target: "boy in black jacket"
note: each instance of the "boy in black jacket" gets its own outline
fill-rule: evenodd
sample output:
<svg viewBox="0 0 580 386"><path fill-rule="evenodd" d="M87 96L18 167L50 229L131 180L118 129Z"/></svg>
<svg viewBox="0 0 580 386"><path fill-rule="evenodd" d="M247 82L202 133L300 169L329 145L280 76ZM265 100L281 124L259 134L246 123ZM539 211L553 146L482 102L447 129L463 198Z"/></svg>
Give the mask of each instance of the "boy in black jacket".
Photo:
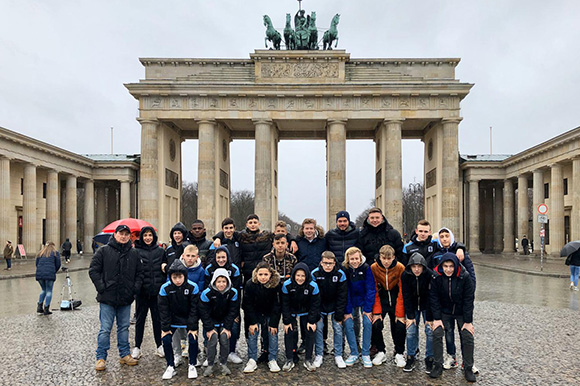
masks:
<svg viewBox="0 0 580 386"><path fill-rule="evenodd" d="M338 368L347 368L342 355L343 341L342 324L347 301L347 281L345 273L338 267L336 258L333 252L329 251L323 251L321 258L321 262L318 268L314 269L312 273L313 278L319 288L321 301L320 310L322 317L317 323L316 336L316 355L313 363L316 368L321 366L323 359L324 348L323 329L324 325L323 321L330 315L331 316L334 335L334 350L335 362Z"/></svg>
<svg viewBox="0 0 580 386"><path fill-rule="evenodd" d="M425 361L426 373L430 373L433 365L433 349L432 324L433 318L429 306L429 294L430 286L434 273L428 267L425 259L422 254L415 252L410 256L408 264L401 277L401 286L406 322L406 335L407 355L406 364L403 371L410 372L415 368L415 358L419 341L419 325L422 316L425 326L426 343L425 350Z"/></svg>
<svg viewBox="0 0 580 386"><path fill-rule="evenodd" d="M208 366L204 372L204 376L209 376L213 374L218 341L219 339L220 347L219 361L223 375L230 375L231 372L226 365L229 349L229 341L234 321L239 312L239 300L238 289L232 287L231 281L228 273L224 268L219 268L215 270L209 287L204 290L200 297L200 312L202 323L208 339L207 355L208 357Z"/></svg>
<svg viewBox="0 0 580 386"><path fill-rule="evenodd" d="M180 260L175 260L169 268L168 272L170 280L160 287L158 299L162 333L161 333L164 351L167 364L167 368L163 375L162 379L170 379L176 374L174 357L172 343L172 336L178 328L187 328L188 332L189 346L189 359L188 378L197 378L197 372L195 366L197 360L198 350L197 329L198 331L198 301L199 291L197 285L187 279L187 269Z"/></svg>
<svg viewBox="0 0 580 386"><path fill-rule="evenodd" d="M304 325L305 336L303 338L305 342L305 359L304 366L309 371L315 371L316 367L312 363L312 354L315 339L316 325L320 318L320 298L319 289L316 283L311 280L310 270L307 265L301 262L294 267L290 279L286 280L281 288L282 309L285 337L286 362L282 369L285 371L291 371L298 360L297 353L298 331L298 318L301 326Z"/></svg>
<svg viewBox="0 0 580 386"><path fill-rule="evenodd" d="M262 350L266 352L268 356L268 366L271 372L279 372L280 368L277 363L278 341L278 329L281 313L281 309L279 297L280 285L280 276L267 262L260 262L256 267L253 272L252 280L248 281L245 286L242 309L243 307L244 312L248 350L248 362L244 369L244 373L253 373L257 368L258 354L257 347L260 334L262 338Z"/></svg>
<svg viewBox="0 0 580 386"><path fill-rule="evenodd" d="M464 362L465 379L470 382L476 381L473 371L474 337L473 315L474 301L474 287L470 276L459 263L455 254L448 252L441 257L441 263L435 269L435 279L433 279L430 294L430 305L433 315L433 340L434 362L430 377L437 378L441 376L443 367L443 337L446 330L453 330L453 326L457 321L462 339L461 349Z"/></svg>

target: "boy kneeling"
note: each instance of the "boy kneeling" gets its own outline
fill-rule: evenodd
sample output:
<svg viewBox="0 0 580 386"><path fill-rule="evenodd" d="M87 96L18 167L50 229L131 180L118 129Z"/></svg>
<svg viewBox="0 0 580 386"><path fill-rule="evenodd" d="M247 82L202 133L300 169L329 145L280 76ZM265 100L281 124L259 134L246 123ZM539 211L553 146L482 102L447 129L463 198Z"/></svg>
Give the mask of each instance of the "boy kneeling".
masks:
<svg viewBox="0 0 580 386"><path fill-rule="evenodd" d="M477 381L473 372L474 338L473 314L474 302L474 287L470 276L459 263L455 254L448 252L441 257L441 262L435 269L435 279L433 279L430 294L430 305L433 316L433 341L434 363L433 368L429 375L433 378L441 377L443 366L443 337L446 330L451 328L457 320L463 340L461 347L464 364L465 377L467 381L472 382Z"/></svg>
<svg viewBox="0 0 580 386"><path fill-rule="evenodd" d="M229 375L232 373L226 365L229 352L229 341L234 321L239 312L239 301L238 290L232 287L229 275L226 269L219 268L214 271L210 286L203 291L200 297L200 313L204 329L206 333L208 340L207 354L208 358L208 366L204 372L204 376L208 376L212 375L217 349L218 339L220 344L220 350L219 361L223 375Z"/></svg>
<svg viewBox="0 0 580 386"><path fill-rule="evenodd" d="M197 378L197 372L195 366L197 360L198 350L198 341L197 337L198 323L198 297L199 291L196 284L186 279L187 277L187 269L180 260L175 260L169 268L168 273L170 280L161 287L158 298L162 334L161 334L164 351L167 364L167 368L162 377L164 379L170 379L176 374L174 356L172 344L172 338L178 328L187 328L187 334L189 341L189 359L188 378Z"/></svg>

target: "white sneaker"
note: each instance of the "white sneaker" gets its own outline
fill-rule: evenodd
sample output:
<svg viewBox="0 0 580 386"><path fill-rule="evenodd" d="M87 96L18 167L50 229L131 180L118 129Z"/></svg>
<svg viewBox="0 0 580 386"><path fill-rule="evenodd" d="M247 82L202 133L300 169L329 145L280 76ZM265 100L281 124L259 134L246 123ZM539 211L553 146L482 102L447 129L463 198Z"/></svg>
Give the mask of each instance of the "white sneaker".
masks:
<svg viewBox="0 0 580 386"><path fill-rule="evenodd" d="M472 367L472 372L475 374L479 374L479 371L475 366L474 364Z"/></svg>
<svg viewBox="0 0 580 386"><path fill-rule="evenodd" d="M372 368L373 366L370 356L366 355L367 356L363 355L362 358L363 366L366 368Z"/></svg>
<svg viewBox="0 0 580 386"><path fill-rule="evenodd" d="M270 372L275 373L279 372L281 370L276 360L272 360L268 362L268 365Z"/></svg>
<svg viewBox="0 0 580 386"><path fill-rule="evenodd" d="M317 368L318 368L322 365L323 361L323 356L321 356L317 355L312 363L313 366Z"/></svg>
<svg viewBox="0 0 580 386"><path fill-rule="evenodd" d="M574 286L574 291L579 291L579 290L578 286Z"/></svg>
<svg viewBox="0 0 580 386"><path fill-rule="evenodd" d="M190 364L188 368L188 378L191 379L197 378L198 374L197 375L197 371L194 364Z"/></svg>
<svg viewBox="0 0 580 386"><path fill-rule="evenodd" d="M292 370L295 366L294 362L291 360L290 360L286 362L283 367L283 371L288 372Z"/></svg>
<svg viewBox="0 0 580 386"><path fill-rule="evenodd" d="M157 348L156 352L157 356L161 357L162 358L166 357L165 356L163 345L161 345Z"/></svg>
<svg viewBox="0 0 580 386"><path fill-rule="evenodd" d="M181 364L183 360L182 361L182 356L180 355L174 355L174 363L175 367L177 367Z"/></svg>
<svg viewBox="0 0 580 386"><path fill-rule="evenodd" d="M358 361L358 356L354 355L350 355L345 362L345 363L347 366L351 366Z"/></svg>
<svg viewBox="0 0 580 386"><path fill-rule="evenodd" d="M458 365L455 357L448 355L447 353L443 364L443 368L447 370L458 367Z"/></svg>
<svg viewBox="0 0 580 386"><path fill-rule="evenodd" d="M373 363L374 366L377 366L383 364L387 359L386 354L383 352L378 352L373 359L372 363Z"/></svg>
<svg viewBox="0 0 580 386"><path fill-rule="evenodd" d="M208 359L205 359L205 360L202 365L203 367L207 367L209 366Z"/></svg>
<svg viewBox="0 0 580 386"><path fill-rule="evenodd" d="M249 359L244 369L243 370L244 373L250 373L254 372L257 368L258 367L256 361L253 359Z"/></svg>
<svg viewBox="0 0 580 386"><path fill-rule="evenodd" d="M347 366L342 356L336 356L335 358L335 362L338 368L343 369L347 367Z"/></svg>
<svg viewBox="0 0 580 386"><path fill-rule="evenodd" d="M243 362L241 358L239 357L237 353L233 352L230 352L228 356L227 361L235 364L239 364Z"/></svg>
<svg viewBox="0 0 580 386"><path fill-rule="evenodd" d="M132 355L131 353L132 358L137 359L141 358L142 354L140 348L136 347L135 347L132 352Z"/></svg>
<svg viewBox="0 0 580 386"><path fill-rule="evenodd" d="M405 367L406 363L406 360L404 355L402 354L396 354L395 357L395 365L402 368Z"/></svg>
<svg viewBox="0 0 580 386"><path fill-rule="evenodd" d="M305 361L304 362L304 366L308 372L309 371L312 372L316 370L316 368L313 364L313 363L307 360Z"/></svg>
<svg viewBox="0 0 580 386"><path fill-rule="evenodd" d="M168 366L162 377L162 379L167 380L171 379L175 374L176 376L176 372L173 366Z"/></svg>

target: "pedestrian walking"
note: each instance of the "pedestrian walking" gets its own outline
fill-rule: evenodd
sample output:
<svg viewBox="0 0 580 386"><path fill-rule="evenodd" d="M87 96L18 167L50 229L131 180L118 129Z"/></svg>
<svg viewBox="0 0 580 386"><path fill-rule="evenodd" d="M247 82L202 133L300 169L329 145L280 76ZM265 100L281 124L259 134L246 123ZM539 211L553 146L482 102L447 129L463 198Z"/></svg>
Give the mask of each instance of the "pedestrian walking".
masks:
<svg viewBox="0 0 580 386"><path fill-rule="evenodd" d="M48 315L53 314L50 310L50 305L52 298L53 287L56 280L56 274L61 266L60 256L54 243L49 241L45 245L36 257L36 272L35 277L41 287L41 291L37 307L37 313Z"/></svg>
<svg viewBox="0 0 580 386"><path fill-rule="evenodd" d="M3 253L3 255L6 261L7 266L4 270L10 271L11 270L12 262L12 258L14 254L14 248L10 240L7 240L6 243Z"/></svg>
<svg viewBox="0 0 580 386"><path fill-rule="evenodd" d="M524 255L528 255L529 253L529 241L526 235L523 235L523 237L521 241L521 243L523 250Z"/></svg>
<svg viewBox="0 0 580 386"><path fill-rule="evenodd" d="M570 290L578 291L578 284L580 269L580 250L578 250L570 254L568 260L567 258L567 263L569 263L570 271Z"/></svg>
<svg viewBox="0 0 580 386"><path fill-rule="evenodd" d="M61 245L62 254L65 259L65 262L68 263L70 262L71 252L72 248L72 244L69 239L70 238L66 238L65 242Z"/></svg>

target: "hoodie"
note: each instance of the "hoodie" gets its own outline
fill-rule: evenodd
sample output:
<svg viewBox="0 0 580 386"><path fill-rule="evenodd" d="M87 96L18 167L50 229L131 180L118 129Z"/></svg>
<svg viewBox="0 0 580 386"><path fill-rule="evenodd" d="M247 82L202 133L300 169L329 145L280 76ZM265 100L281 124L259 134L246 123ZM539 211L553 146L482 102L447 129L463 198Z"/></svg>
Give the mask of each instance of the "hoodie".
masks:
<svg viewBox="0 0 580 386"><path fill-rule="evenodd" d="M215 270L209 286L201 293L200 300L200 314L204 329L210 331L216 328L223 328L231 331L233 326L234 320L239 313L240 301L237 288L232 288L232 284L228 273L224 268L219 268ZM224 277L227 281L227 285L224 291L220 291L214 286L218 277Z"/></svg>
<svg viewBox="0 0 580 386"><path fill-rule="evenodd" d="M265 318L269 318L269 327L278 328L281 315L280 290L281 286L280 277L273 268L269 267L271 276L269 281L263 284L258 281L256 268L253 272L252 279L247 282L245 286L242 307L244 311L245 325L248 326L259 324Z"/></svg>
<svg viewBox="0 0 580 386"><path fill-rule="evenodd" d="M474 286L470 276L459 262L455 254L448 252L441 256L441 263L435 267L435 277L431 283L431 290L429 294L430 305L434 320L441 320L443 314L463 317L464 323L472 323L473 319L474 297ZM444 272L442 264L447 261L452 261L454 265L454 270L452 276L447 276Z"/></svg>
<svg viewBox="0 0 580 386"><path fill-rule="evenodd" d="M166 276L161 269L161 266L165 252L158 244L158 238L154 228L147 225L146 227L142 228L138 240L135 241L135 248L138 252L143 266L143 283L140 295L148 297L157 297L161 285L166 282ZM147 245L143 239L143 235L149 231L153 233L153 240L151 244Z"/></svg>
<svg viewBox="0 0 580 386"><path fill-rule="evenodd" d="M406 264L405 257L402 252L403 244L400 233L392 227L392 226L383 215L383 222L376 227L373 227L368 221L368 215L364 222L360 234L360 244L362 252L369 260L369 264L371 264L378 259L380 248L384 245L390 245L394 249L396 259L404 265Z"/></svg>
<svg viewBox="0 0 580 386"><path fill-rule="evenodd" d="M158 298L159 312L162 331L169 331L173 328L186 328L193 331L198 331L198 306L199 290L196 284L188 280L184 280L181 286L176 286L171 279L160 287ZM186 279L187 275L187 269L179 260L175 260L168 270L169 277L174 273L181 273Z"/></svg>
<svg viewBox="0 0 580 386"><path fill-rule="evenodd" d="M429 268L434 269L434 267L440 264L442 255L448 252L456 254L459 249L462 249L464 253L464 259L460 262L465 268L469 272L475 288L476 283L476 279L475 272L473 264L465 247L462 243L456 242L453 233L449 228L443 227L436 233L439 234L442 230L446 230L449 233L451 242L449 248L446 248L441 245L440 239L437 239L437 248L436 250L430 259L426 257L427 264Z"/></svg>
<svg viewBox="0 0 580 386"><path fill-rule="evenodd" d="M395 259L393 259L389 267L384 267L379 257L376 262L370 266L377 288L373 310L373 314L379 314L384 315L390 311L395 311L397 317L404 317L404 312L402 303L397 301L400 293L400 278L405 269L403 265Z"/></svg>
<svg viewBox="0 0 580 386"><path fill-rule="evenodd" d="M308 240L303 234L302 229L298 237L297 235L296 241L298 248L296 256L299 262L303 262L307 264L310 271L311 271L318 267L321 260L321 255L326 249L326 242L323 229L317 225L316 228L316 232L313 240Z"/></svg>
<svg viewBox="0 0 580 386"><path fill-rule="evenodd" d="M319 288L321 300L321 304L320 307L322 315L334 314L334 317L337 322L342 322L344 319L344 314L346 306L348 289L346 276L343 270L336 264L330 272L326 272L321 264L312 272L312 276Z"/></svg>
<svg viewBox="0 0 580 386"><path fill-rule="evenodd" d="M170 235L171 243L167 248L164 255L163 263L167 264L166 271L172 264L176 260L180 258L186 245L190 245L187 241L188 230L186 228L180 221L174 225L170 231ZM182 243L178 245L175 241L173 235L174 231L180 231L183 235L183 239Z"/></svg>
<svg viewBox="0 0 580 386"><path fill-rule="evenodd" d="M434 277L434 272L428 268L425 258L420 253L416 252L411 255L408 264L401 278L401 289L403 300L405 314L407 319L415 319L417 311L427 311L426 316L427 321L433 320L429 305L429 292L432 278ZM423 272L417 277L412 271L411 266L418 264L423 265Z"/></svg>
<svg viewBox="0 0 580 386"><path fill-rule="evenodd" d="M360 265L355 269L351 267L347 268L345 266L345 273L347 277L348 294L347 299L347 305L345 311L346 314L352 314L353 308L362 307L363 311L368 313L372 312L375 301L376 291L375 281L371 269L367 263L364 255L361 256L362 261Z"/></svg>
<svg viewBox="0 0 580 386"><path fill-rule="evenodd" d="M189 280L197 284L198 288L202 291L206 288L205 281L205 271L203 268L201 260L199 257L196 261L191 267L187 267L187 265L182 255L178 260L186 267L188 280Z"/></svg>
<svg viewBox="0 0 580 386"><path fill-rule="evenodd" d="M296 317L307 316L307 321L312 324L317 323L320 318L320 295L318 285L312 280L310 271L305 263L299 262L294 268L289 279L286 280L282 286L281 292L283 323L286 325L296 322ZM306 278L303 284L299 285L296 281L296 274L298 270L304 271Z"/></svg>
<svg viewBox="0 0 580 386"><path fill-rule="evenodd" d="M228 272L233 288L240 289L242 288L242 281L241 272L238 266L232 263L229 248L225 246L221 246L216 249L211 261L209 261L205 269L205 288L209 287L210 282L216 269L221 268L225 269ZM221 267L218 264L216 260L216 254L220 251L224 251L227 256L227 260L225 265Z"/></svg>

